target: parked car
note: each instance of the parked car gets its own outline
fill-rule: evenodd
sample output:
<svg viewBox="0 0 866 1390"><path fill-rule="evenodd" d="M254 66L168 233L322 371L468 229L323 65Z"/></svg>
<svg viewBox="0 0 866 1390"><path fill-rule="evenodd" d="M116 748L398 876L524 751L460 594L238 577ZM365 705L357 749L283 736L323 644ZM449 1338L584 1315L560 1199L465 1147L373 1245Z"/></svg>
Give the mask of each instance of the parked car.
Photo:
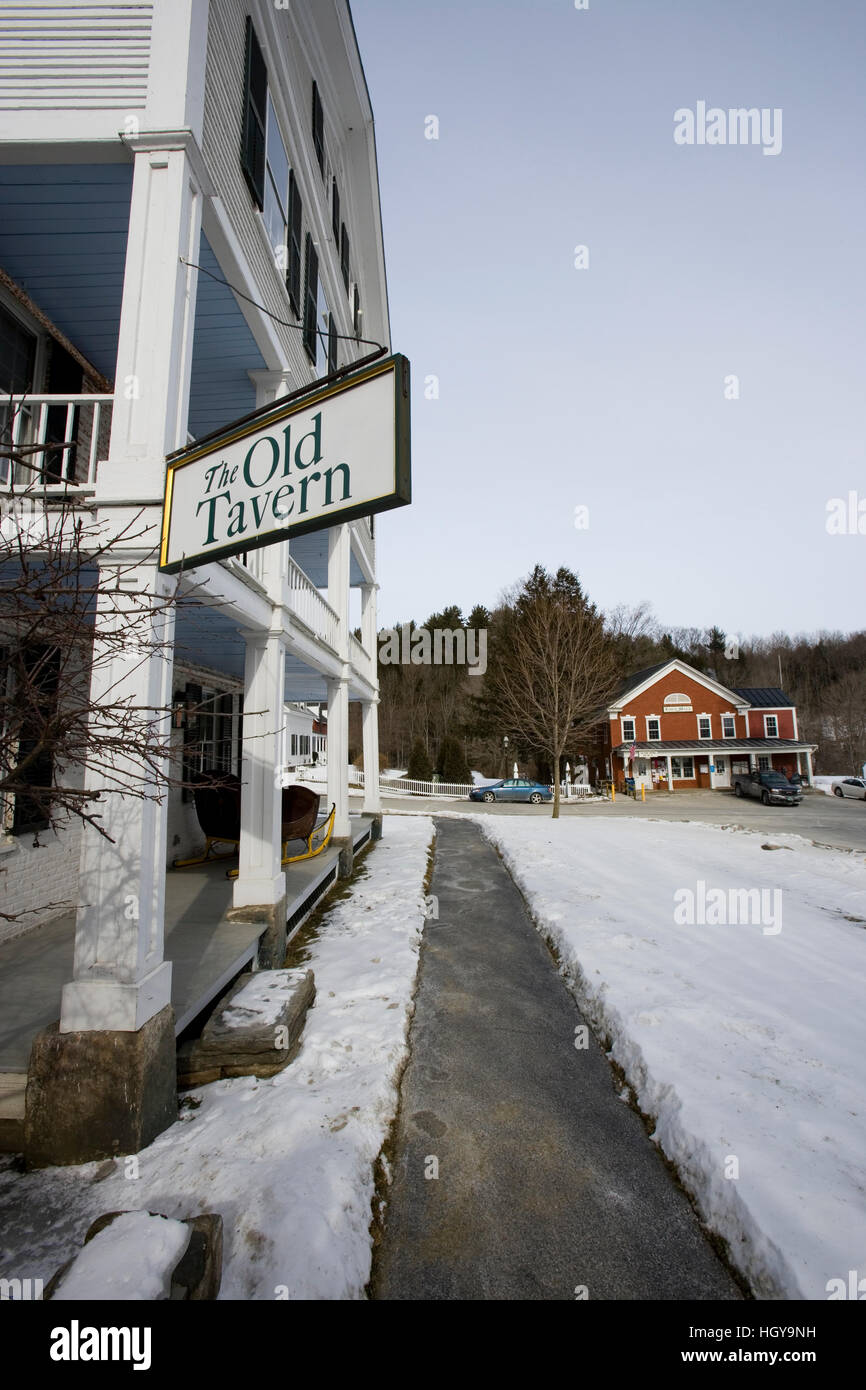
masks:
<svg viewBox="0 0 866 1390"><path fill-rule="evenodd" d="M799 805L803 798L802 788L791 783L782 773L775 771L754 770L747 773L735 775L733 788L735 796L740 797L746 795L761 799L763 805L778 804Z"/></svg>
<svg viewBox="0 0 866 1390"><path fill-rule="evenodd" d="M552 800L552 793L547 785L520 778L513 778L496 782L483 787L473 788L469 795L470 800L490 803L496 801L525 802L536 804Z"/></svg>
<svg viewBox="0 0 866 1390"><path fill-rule="evenodd" d="M866 800L866 781L862 778L853 777L844 779L835 785L833 789L834 795L840 797L850 797L856 799Z"/></svg>

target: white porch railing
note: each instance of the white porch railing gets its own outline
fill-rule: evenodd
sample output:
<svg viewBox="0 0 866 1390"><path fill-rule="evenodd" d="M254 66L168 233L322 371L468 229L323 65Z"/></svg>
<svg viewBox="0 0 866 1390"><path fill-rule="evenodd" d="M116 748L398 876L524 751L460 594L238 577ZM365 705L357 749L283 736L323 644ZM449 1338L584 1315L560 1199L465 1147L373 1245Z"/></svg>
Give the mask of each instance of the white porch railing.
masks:
<svg viewBox="0 0 866 1390"><path fill-rule="evenodd" d="M260 547L249 551L243 552L234 558L243 569L260 584L264 584L264 548Z"/></svg>
<svg viewBox="0 0 866 1390"><path fill-rule="evenodd" d="M363 645L352 633L350 639L350 657L358 672L366 676L375 685L375 668L371 657Z"/></svg>
<svg viewBox="0 0 866 1390"><path fill-rule="evenodd" d="M289 590L289 605L294 615L320 640L324 642L335 652L339 652L339 620L338 615L295 561L288 557L287 562L286 582Z"/></svg>
<svg viewBox="0 0 866 1390"><path fill-rule="evenodd" d="M380 790L383 795L434 797L452 799L467 799L475 784L461 784L425 781L403 778L395 779L380 777ZM562 800L595 799L599 795L591 786L580 784L573 784L569 787L563 782L560 787ZM349 779L350 785L364 786L364 770L350 770ZM553 790L552 785L548 787L552 794Z"/></svg>
<svg viewBox="0 0 866 1390"><path fill-rule="evenodd" d="M418 796L454 799L467 799L473 784L466 784L423 781L405 778L393 779L380 777L380 790L382 794L392 795ZM365 775L363 770L349 770L349 785L365 787Z"/></svg>
<svg viewBox="0 0 866 1390"><path fill-rule="evenodd" d="M11 481L23 487L33 480L42 486L94 486L99 455L106 456L108 449L113 395L78 394L74 395L39 394L15 395L0 393L0 425L6 448L21 449L23 462L14 464L7 457L0 457L0 486L9 486Z"/></svg>

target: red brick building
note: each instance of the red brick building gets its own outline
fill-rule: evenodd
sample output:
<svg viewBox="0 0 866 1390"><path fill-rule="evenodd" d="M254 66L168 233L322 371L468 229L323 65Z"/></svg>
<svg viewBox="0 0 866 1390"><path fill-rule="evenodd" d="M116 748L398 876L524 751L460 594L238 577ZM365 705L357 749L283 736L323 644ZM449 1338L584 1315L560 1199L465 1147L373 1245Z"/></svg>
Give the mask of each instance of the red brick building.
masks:
<svg viewBox="0 0 866 1390"><path fill-rule="evenodd" d="M758 768L800 774L811 784L812 777L811 756L816 746L805 742L799 736L796 708L782 690L775 688L729 688L676 658L627 676L606 712L606 719L599 729L605 761L616 786L629 776L649 790L671 790L695 788L729 789L733 773Z"/></svg>

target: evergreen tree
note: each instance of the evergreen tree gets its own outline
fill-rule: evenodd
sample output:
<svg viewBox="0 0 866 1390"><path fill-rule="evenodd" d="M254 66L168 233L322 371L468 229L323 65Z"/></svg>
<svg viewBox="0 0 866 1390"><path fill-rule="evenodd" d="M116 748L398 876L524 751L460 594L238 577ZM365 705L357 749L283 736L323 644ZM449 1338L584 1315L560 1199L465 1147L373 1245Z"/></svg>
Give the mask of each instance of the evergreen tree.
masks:
<svg viewBox="0 0 866 1390"><path fill-rule="evenodd" d="M407 775L409 779L428 782L432 779L432 765L423 740L417 738L413 744L408 763Z"/></svg>
<svg viewBox="0 0 866 1390"><path fill-rule="evenodd" d="M468 766L461 744L450 735L446 735L441 742L437 762L437 771L444 782L465 784L471 782L471 772Z"/></svg>

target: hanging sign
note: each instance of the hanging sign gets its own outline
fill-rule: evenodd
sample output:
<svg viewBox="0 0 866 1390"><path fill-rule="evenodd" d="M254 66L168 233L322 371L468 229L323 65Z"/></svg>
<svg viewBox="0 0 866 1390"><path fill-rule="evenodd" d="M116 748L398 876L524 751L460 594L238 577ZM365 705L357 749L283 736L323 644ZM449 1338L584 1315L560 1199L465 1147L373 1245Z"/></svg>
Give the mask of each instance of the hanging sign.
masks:
<svg viewBox="0 0 866 1390"><path fill-rule="evenodd" d="M278 402L168 457L159 570L171 573L410 503L411 499L409 361L399 353L283 406Z"/></svg>

